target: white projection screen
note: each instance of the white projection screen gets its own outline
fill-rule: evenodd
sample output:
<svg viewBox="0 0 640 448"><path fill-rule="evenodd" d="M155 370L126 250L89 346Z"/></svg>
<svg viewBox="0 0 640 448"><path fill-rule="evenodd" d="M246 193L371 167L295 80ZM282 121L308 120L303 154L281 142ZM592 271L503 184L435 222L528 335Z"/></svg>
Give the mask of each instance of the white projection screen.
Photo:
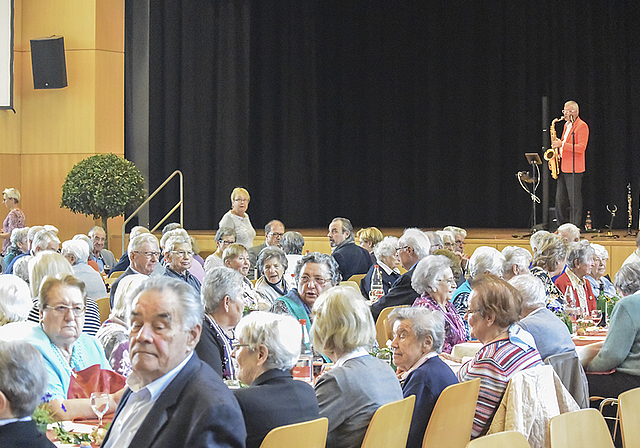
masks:
<svg viewBox="0 0 640 448"><path fill-rule="evenodd" d="M13 109L13 0L0 0L0 109Z"/></svg>

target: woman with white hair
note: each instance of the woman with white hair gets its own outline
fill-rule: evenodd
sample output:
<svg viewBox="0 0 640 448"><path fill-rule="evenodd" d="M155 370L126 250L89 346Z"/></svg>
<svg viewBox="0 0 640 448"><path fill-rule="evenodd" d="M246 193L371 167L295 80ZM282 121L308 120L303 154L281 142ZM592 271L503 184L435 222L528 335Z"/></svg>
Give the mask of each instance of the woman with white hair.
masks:
<svg viewBox="0 0 640 448"><path fill-rule="evenodd" d="M373 414L380 406L403 398L401 387L391 367L382 360L372 357L368 352L374 344L376 334L373 319L368 307L358 291L346 286L337 286L322 293L314 303L313 312L315 316L311 333L314 344L314 348L330 358L334 365L332 369L318 378L315 388L321 416L329 419L327 447L360 447Z"/></svg>
<svg viewBox="0 0 640 448"><path fill-rule="evenodd" d="M95 300L101 298L108 297L105 284L100 274L94 269L87 264L90 252L89 248L85 242L78 240L69 240L62 243L62 254L69 262L72 266L73 272L75 277L84 282L87 296Z"/></svg>
<svg viewBox="0 0 640 448"><path fill-rule="evenodd" d="M26 219L23 211L18 208L18 204L21 198L19 191L14 188L8 188L3 191L3 201L5 206L10 210L3 222L3 228L0 237L3 241L2 248L2 256L6 255L9 247L12 230L16 228L21 228L26 226Z"/></svg>
<svg viewBox="0 0 640 448"><path fill-rule="evenodd" d="M442 314L445 320L444 327L445 335L441 351L450 354L454 345L468 340L468 334L463 321L453 304L449 301L456 286L456 282L450 267L451 263L449 259L442 255L430 255L419 261L412 278L412 288L421 295L413 302L413 307L425 307L435 312Z"/></svg>
<svg viewBox="0 0 640 448"><path fill-rule="evenodd" d="M526 249L515 246L506 246L501 252L504 257L503 270L503 276L504 280L508 281L515 276L527 273L529 273L529 267L532 257L530 252Z"/></svg>
<svg viewBox="0 0 640 448"><path fill-rule="evenodd" d="M163 235L161 245L164 254L165 268L165 276L176 278L187 283L195 290L198 295L201 291L201 280L189 271L194 267L193 261L194 253L190 238L182 228L165 233L166 239Z"/></svg>
<svg viewBox="0 0 640 448"><path fill-rule="evenodd" d="M567 303L567 307L579 308L579 314L588 316L592 311L596 309L596 301L590 283L584 278L593 268L593 258L595 251L587 241L584 241L570 244L567 259L567 270L555 280L555 284L564 295Z"/></svg>
<svg viewBox="0 0 640 448"><path fill-rule="evenodd" d="M614 285L605 274L609 255L607 250L604 246L595 243L591 243L591 247L594 249L593 266L590 272L586 276L586 278L590 284L593 292L596 297L599 297L602 292L605 296L612 297L616 297L617 295Z"/></svg>
<svg viewBox="0 0 640 448"><path fill-rule="evenodd" d="M11 262L16 256L28 253L29 249L29 245L27 240L27 236L29 228L27 227L23 227L21 228L14 228L11 233L10 242L11 244L4 258L5 266L10 264Z"/></svg>
<svg viewBox="0 0 640 448"><path fill-rule="evenodd" d="M7 274L5 275L0 275L0 340L14 340L21 339L30 332L31 328L38 324L26 321L32 306L32 303L29 288L25 281L14 275Z"/></svg>
<svg viewBox="0 0 640 448"><path fill-rule="evenodd" d="M257 311L243 317L236 328L236 335L238 342L234 347L232 355L237 365L237 378L250 387L234 390L235 397L240 405L245 421L247 431L246 448L258 448L269 431L276 427L313 420L319 418L319 409L313 388L306 382L293 380L291 371L300 356L302 331L300 324L290 316Z"/></svg>
<svg viewBox="0 0 640 448"><path fill-rule="evenodd" d="M360 283L360 288L363 295L368 300L371 286L371 281L376 264L378 265L382 279L384 294L387 294L390 288L401 275L398 268L400 261L397 255L398 238L392 236L388 236L374 246L373 252L377 261L369 269L367 273Z"/></svg>

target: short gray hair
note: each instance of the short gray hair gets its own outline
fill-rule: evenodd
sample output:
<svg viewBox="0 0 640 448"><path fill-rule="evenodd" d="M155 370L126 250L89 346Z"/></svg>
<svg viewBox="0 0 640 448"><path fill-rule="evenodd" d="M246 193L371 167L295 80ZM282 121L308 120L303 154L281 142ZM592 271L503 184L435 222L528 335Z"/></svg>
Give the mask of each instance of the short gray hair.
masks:
<svg viewBox="0 0 640 448"><path fill-rule="evenodd" d="M130 230L129 239L130 239L134 238L139 235L146 233L150 233L150 232L146 227L142 226L135 226Z"/></svg>
<svg viewBox="0 0 640 448"><path fill-rule="evenodd" d="M557 231L559 235L568 240L569 243L574 242L574 240L580 238L580 229L572 223L565 223L558 227ZM565 238L565 234L567 237L569 238Z"/></svg>
<svg viewBox="0 0 640 448"><path fill-rule="evenodd" d="M128 245L127 251L130 255L133 252L137 251L146 243L154 244L155 246L159 248L159 243L157 238L153 234L149 233L145 233L135 237L131 239Z"/></svg>
<svg viewBox="0 0 640 448"><path fill-rule="evenodd" d="M215 236L215 241L220 242L221 242L224 237L227 236L234 236L234 238L237 238L237 236L234 228L230 227L225 227L223 226L218 229Z"/></svg>
<svg viewBox="0 0 640 448"><path fill-rule="evenodd" d="M60 240L52 232L45 230L40 230L35 236L32 243L32 249L39 248L44 250L50 243L55 242L60 244Z"/></svg>
<svg viewBox="0 0 640 448"><path fill-rule="evenodd" d="M323 253L313 252L303 256L298 262L295 269L295 275L296 283L298 285L300 274L307 263L325 264L329 270L331 278L331 282L333 286L337 285L341 280L341 276L338 268L338 264L332 256Z"/></svg>
<svg viewBox="0 0 640 448"><path fill-rule="evenodd" d="M160 246L165 254L166 252L165 246L167 245L169 238L174 237L180 236L189 240L189 244L191 244L188 233L187 231L181 228L175 228L175 229L164 232L161 237L160 242Z"/></svg>
<svg viewBox="0 0 640 448"><path fill-rule="evenodd" d="M203 280L201 290L202 300L205 312L209 314L215 312L222 303L225 296L229 296L234 301L242 300L243 286L243 276L236 270L226 267L217 267L207 272Z"/></svg>
<svg viewBox="0 0 640 448"><path fill-rule="evenodd" d="M640 262L632 262L623 265L616 274L614 278L614 286L625 296L633 294L640 290Z"/></svg>
<svg viewBox="0 0 640 448"><path fill-rule="evenodd" d="M531 274L523 274L514 277L509 280L509 283L517 289L520 293L522 300L521 306L523 310L531 310L545 306L546 302L546 290L542 281L537 277Z"/></svg>
<svg viewBox="0 0 640 448"><path fill-rule="evenodd" d="M351 242L355 241L355 236L353 231L353 227L350 220L346 218L339 217L336 217L331 221L332 223L336 222L340 222L342 226L342 233L349 232L349 236L345 238L345 242Z"/></svg>
<svg viewBox="0 0 640 448"><path fill-rule="evenodd" d="M48 384L48 375L42 354L30 343L20 340L6 342L0 342L0 390L9 401L11 412L15 418L23 418L31 415L41 402Z"/></svg>
<svg viewBox="0 0 640 448"><path fill-rule="evenodd" d="M450 240L449 244L455 244L455 236L452 231L446 230L440 230L435 232L441 237L443 241L443 245L447 243L447 240Z"/></svg>
<svg viewBox="0 0 640 448"><path fill-rule="evenodd" d="M37 233L43 230L46 230L44 226L31 226L27 234L27 239L32 242L33 242L34 239Z"/></svg>
<svg viewBox="0 0 640 448"><path fill-rule="evenodd" d="M84 241L78 240L67 240L62 243L62 255L71 255L75 257L75 264L86 263L88 259L89 255L89 249Z"/></svg>
<svg viewBox="0 0 640 448"><path fill-rule="evenodd" d="M532 259L531 253L526 249L521 247L515 246L506 246L501 252L504 258L503 267L503 273L511 271L513 266L516 265L522 270L527 271L529 270L529 265Z"/></svg>
<svg viewBox="0 0 640 448"><path fill-rule="evenodd" d="M190 246L192 246L190 237L182 234L165 234L170 236L164 240L162 247L164 255L174 250L176 244L187 244Z"/></svg>
<svg viewBox="0 0 640 448"><path fill-rule="evenodd" d="M28 284L30 284L29 269L29 261L34 257L28 254L22 257L16 258L13 268L13 274L20 278Z"/></svg>
<svg viewBox="0 0 640 448"><path fill-rule="evenodd" d="M470 276L474 277L479 274L483 274L488 272L499 277L503 276L503 271L504 257L501 252L494 248L489 246L481 246L476 249L470 258L469 262L470 268Z"/></svg>
<svg viewBox="0 0 640 448"><path fill-rule="evenodd" d="M396 249L398 244L398 238L391 236L387 236L380 242L374 246L373 251L375 256L379 261L383 256L385 257L392 256L396 253Z"/></svg>
<svg viewBox="0 0 640 448"><path fill-rule="evenodd" d="M428 292L436 287L436 278L442 275L445 270L451 267L451 261L445 255L429 255L419 261L412 276L411 285L414 290L419 294L423 294Z"/></svg>
<svg viewBox="0 0 640 448"><path fill-rule="evenodd" d="M535 252L541 247L542 241L546 236L550 235L550 232L543 230L539 230L532 234L530 238L530 245L532 249L533 252Z"/></svg>
<svg viewBox="0 0 640 448"><path fill-rule="evenodd" d="M442 246L439 248L444 248L444 243L443 239L437 232L431 231L424 232L427 236L429 240L431 245L430 250L436 246Z"/></svg>
<svg viewBox="0 0 640 448"><path fill-rule="evenodd" d="M26 321L33 304L28 284L16 275L6 274L0 276L0 326L12 322Z"/></svg>
<svg viewBox="0 0 640 448"><path fill-rule="evenodd" d="M301 255L304 247L305 241L303 236L301 233L294 231L286 231L282 237L280 243L283 249L286 254L292 254Z"/></svg>
<svg viewBox="0 0 640 448"><path fill-rule="evenodd" d="M175 295L178 300L178 309L180 309L182 329L189 330L194 329L197 325L201 325L204 317L203 305L194 288L185 282L181 280L165 276L148 277L133 293L132 308L128 320L133 312L133 305L142 293L150 291L155 291L161 294L169 292Z"/></svg>
<svg viewBox="0 0 640 448"><path fill-rule="evenodd" d="M462 228L454 226L447 226L443 228L444 231L448 231L455 235L454 236L459 234L464 236L466 239L467 234L466 230Z"/></svg>
<svg viewBox="0 0 640 448"><path fill-rule="evenodd" d="M418 340L422 342L429 336L432 340L432 352L441 353L445 337L445 322L444 315L440 312L436 311L432 311L425 307L419 306L414 307L404 307L394 309L389 315L389 325L393 328L395 321L401 321L405 320L409 321L413 332Z"/></svg>
<svg viewBox="0 0 640 448"><path fill-rule="evenodd" d="M173 222L175 223L170 223L166 224L162 230L162 235L164 235L168 232L178 229L182 229L184 227L179 223L177 223Z"/></svg>
<svg viewBox="0 0 640 448"><path fill-rule="evenodd" d="M21 228L14 228L11 233L10 240L11 243L14 244L25 241L27 238L27 236L29 229L28 227L23 227Z"/></svg>
<svg viewBox="0 0 640 448"><path fill-rule="evenodd" d="M93 250L93 244L91 240L87 235L83 234L77 234L71 239L74 241L81 241L85 242L88 248L90 254Z"/></svg>
<svg viewBox="0 0 640 448"><path fill-rule="evenodd" d="M594 250L595 255L600 258L605 260L609 259L609 254L606 248L603 246L599 244L595 243L591 243L591 246Z"/></svg>
<svg viewBox="0 0 640 448"><path fill-rule="evenodd" d="M595 251L590 245L588 241L580 241L569 245L569 251L567 257L567 264L571 269L575 268L575 261L578 261L579 264L584 264L588 260L594 256Z"/></svg>
<svg viewBox="0 0 640 448"><path fill-rule="evenodd" d="M295 366L300 355L301 347L300 341L302 336L301 325L291 315L279 315L263 311L254 311L241 319L235 330L236 337L243 340L250 350L256 350L260 345L264 345L269 351L264 366L268 370L275 369L287 371Z"/></svg>
<svg viewBox="0 0 640 448"><path fill-rule="evenodd" d="M276 246L267 246L260 252L258 257L257 264L258 271L260 274L264 274L264 265L268 260L272 258L276 258L286 271L288 267L288 260L284 251Z"/></svg>
<svg viewBox="0 0 640 448"><path fill-rule="evenodd" d="M139 286L149 277L142 274L132 274L124 277L119 281L118 286L114 294L113 306L111 310L111 314L119 318L126 320L130 313L133 300L135 298L134 294Z"/></svg>
<svg viewBox="0 0 640 448"><path fill-rule="evenodd" d="M416 228L407 228L399 239L399 246L407 246L412 247L418 258L421 259L429 255L431 244L426 234L422 231Z"/></svg>

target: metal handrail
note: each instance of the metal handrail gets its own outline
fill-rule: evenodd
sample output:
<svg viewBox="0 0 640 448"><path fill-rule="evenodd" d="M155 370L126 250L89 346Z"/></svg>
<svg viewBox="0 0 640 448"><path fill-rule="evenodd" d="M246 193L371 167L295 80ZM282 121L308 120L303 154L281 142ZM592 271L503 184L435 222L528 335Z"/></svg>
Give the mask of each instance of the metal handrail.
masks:
<svg viewBox="0 0 640 448"><path fill-rule="evenodd" d="M184 182L183 175L180 170L176 170L137 208L124 222L122 226L122 253L125 254L125 231L126 225L132 218L136 216L143 207L149 203L151 199L165 187L167 183L173 179L176 175L179 176L180 186L180 200L162 219L153 229L149 230L153 232L162 225L177 208L180 207L180 223L182 227L184 223Z"/></svg>

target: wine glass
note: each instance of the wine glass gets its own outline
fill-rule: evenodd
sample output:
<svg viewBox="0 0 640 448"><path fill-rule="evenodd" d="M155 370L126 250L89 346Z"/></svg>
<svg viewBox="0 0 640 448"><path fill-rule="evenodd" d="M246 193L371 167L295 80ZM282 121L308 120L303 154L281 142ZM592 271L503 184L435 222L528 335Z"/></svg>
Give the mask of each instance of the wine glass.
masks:
<svg viewBox="0 0 640 448"><path fill-rule="evenodd" d="M99 419L99 427L102 426L102 421L103 417L109 409L109 394L101 392L92 392L90 398L90 404L93 411Z"/></svg>

